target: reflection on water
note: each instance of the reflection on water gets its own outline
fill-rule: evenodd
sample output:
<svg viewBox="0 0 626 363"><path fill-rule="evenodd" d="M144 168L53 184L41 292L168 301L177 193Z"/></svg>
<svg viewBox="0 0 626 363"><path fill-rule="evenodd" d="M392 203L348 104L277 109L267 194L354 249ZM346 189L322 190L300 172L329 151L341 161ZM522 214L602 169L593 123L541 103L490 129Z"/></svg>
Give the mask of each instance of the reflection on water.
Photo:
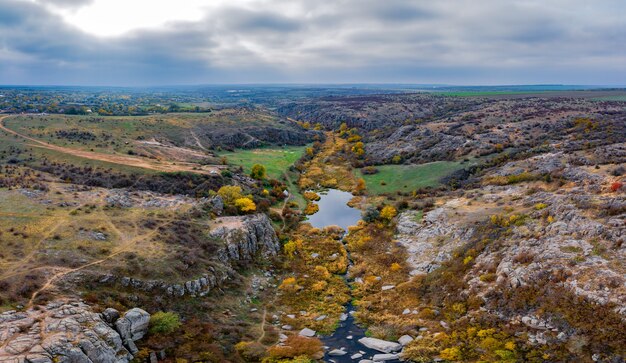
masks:
<svg viewBox="0 0 626 363"><path fill-rule="evenodd" d="M361 217L360 210L352 208L347 205L348 201L353 197L351 193L335 189L331 189L325 192L319 193L321 198L317 203L319 206L319 211L309 217L307 222L311 224L313 227L322 228L332 225L336 225L341 227L346 230L348 226L355 225Z"/></svg>

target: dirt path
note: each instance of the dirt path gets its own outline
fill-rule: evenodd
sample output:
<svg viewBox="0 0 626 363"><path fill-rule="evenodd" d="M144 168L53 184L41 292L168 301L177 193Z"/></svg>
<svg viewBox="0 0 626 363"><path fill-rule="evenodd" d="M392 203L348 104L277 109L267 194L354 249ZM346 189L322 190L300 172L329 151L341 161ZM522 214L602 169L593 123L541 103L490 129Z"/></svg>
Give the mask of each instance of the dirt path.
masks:
<svg viewBox="0 0 626 363"><path fill-rule="evenodd" d="M21 274L21 272L18 272L20 267L28 264L29 260L35 256L40 250L40 248L44 241L53 236L59 228L72 218L68 211L68 219L61 219L59 220L47 230L47 232L42 236L32 248L30 252L19 260L13 262L0 264L1 265L7 265L11 266L7 269L11 272L6 272L0 275L0 280L4 279ZM84 206L84 204L81 204L77 207L80 208ZM7 214L0 214L1 218Z"/></svg>
<svg viewBox="0 0 626 363"><path fill-rule="evenodd" d="M138 242L151 237L158 233L160 227L162 227L170 223L165 223L155 228L148 233L133 238L123 243L118 250L101 259L71 269L65 268L51 276L45 284L39 289L33 293L27 305L27 308L32 307L37 296L42 292L53 286L54 282L60 278L69 274L104 262L118 255L128 251ZM120 237L124 238L122 234Z"/></svg>
<svg viewBox="0 0 626 363"><path fill-rule="evenodd" d="M219 172L220 167L216 165L210 166L184 162L174 163L166 161L152 160L122 155L106 154L88 151L69 148L51 144L19 133L4 126L4 120L10 116L0 116L0 130L24 139L30 142L32 146L55 151L65 154L87 159L100 161L164 172L178 172L183 171L201 174L209 174Z"/></svg>
<svg viewBox="0 0 626 363"><path fill-rule="evenodd" d="M192 130L191 129L191 134L196 143L199 148L205 151L208 151L202 144L196 133Z"/></svg>
<svg viewBox="0 0 626 363"><path fill-rule="evenodd" d="M267 307L264 307L264 309L262 317L261 328L261 334L257 341L259 343L263 340L266 334L265 329L266 320L267 312Z"/></svg>

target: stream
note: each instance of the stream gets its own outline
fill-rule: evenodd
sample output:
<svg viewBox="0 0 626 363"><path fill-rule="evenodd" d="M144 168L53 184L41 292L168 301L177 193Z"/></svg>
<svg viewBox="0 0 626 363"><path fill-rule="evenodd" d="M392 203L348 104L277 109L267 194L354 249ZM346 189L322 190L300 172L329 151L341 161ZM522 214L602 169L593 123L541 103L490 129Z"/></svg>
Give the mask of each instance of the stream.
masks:
<svg viewBox="0 0 626 363"><path fill-rule="evenodd" d="M341 321L337 329L332 335L319 337L327 348L324 358L325 362L346 363L358 362L363 359L371 359L376 354L380 354L381 352L368 348L358 342L358 339L365 337L365 333L366 329L358 326L355 322L351 313L355 310L350 302L346 306L347 319ZM320 229L331 225L336 225L341 227L347 231L348 227L356 224L361 218L361 214L360 210L347 206L349 200L354 196L350 193L334 189L330 189L319 193L320 199L317 203L319 207L319 211L309 217L307 222L313 226ZM347 354L340 356L330 356L328 353L335 349L343 349ZM348 250L348 270L353 264ZM346 285L350 283L349 277L345 274L341 276L346 280ZM350 358L356 354L361 354L361 357Z"/></svg>

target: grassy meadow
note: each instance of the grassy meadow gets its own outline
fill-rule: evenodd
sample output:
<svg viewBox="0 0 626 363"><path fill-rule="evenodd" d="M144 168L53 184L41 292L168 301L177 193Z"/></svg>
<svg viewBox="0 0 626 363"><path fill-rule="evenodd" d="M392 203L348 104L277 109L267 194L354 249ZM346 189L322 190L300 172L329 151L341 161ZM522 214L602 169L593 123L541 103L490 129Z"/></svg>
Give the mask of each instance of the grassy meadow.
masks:
<svg viewBox="0 0 626 363"><path fill-rule="evenodd" d="M253 165L260 164L265 166L268 176L272 178L279 179L287 170L291 166L303 155L306 146L286 146L288 147L275 148L277 147L250 149L241 149L234 152L230 152L220 153L220 156L227 158L229 164L239 165L243 167L245 172L249 174Z"/></svg>
<svg viewBox="0 0 626 363"><path fill-rule="evenodd" d="M406 192L425 187L437 187L440 183L440 179L463 167L460 162L440 161L431 163L416 165L384 165L375 167L380 171L372 175L366 175L362 174L361 170L355 170L356 176L364 179L369 192L375 194L391 193L398 191Z"/></svg>

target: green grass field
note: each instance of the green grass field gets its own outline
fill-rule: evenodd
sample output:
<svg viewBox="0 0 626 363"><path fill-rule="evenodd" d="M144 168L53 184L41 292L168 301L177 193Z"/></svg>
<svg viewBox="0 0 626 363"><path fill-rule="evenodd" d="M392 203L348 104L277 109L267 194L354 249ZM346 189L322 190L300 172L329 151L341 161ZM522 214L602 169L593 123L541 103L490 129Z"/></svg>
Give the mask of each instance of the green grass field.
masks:
<svg viewBox="0 0 626 363"><path fill-rule="evenodd" d="M362 177L366 182L367 188L370 193L377 194L390 193L398 191L406 192L425 187L434 187L439 185L441 178L463 167L460 162L439 161L430 163L417 165L387 165L377 166L379 173L371 175L363 175L359 169L355 172L357 177Z"/></svg>
<svg viewBox="0 0 626 363"><path fill-rule="evenodd" d="M246 173L250 173L251 169L254 164L259 164L264 165L267 171L267 175L272 178L279 179L289 167L295 163L302 155L306 146L289 146L279 148L275 147L252 149L238 150L232 153L220 153L220 156L226 157L229 164L239 165L243 167Z"/></svg>

